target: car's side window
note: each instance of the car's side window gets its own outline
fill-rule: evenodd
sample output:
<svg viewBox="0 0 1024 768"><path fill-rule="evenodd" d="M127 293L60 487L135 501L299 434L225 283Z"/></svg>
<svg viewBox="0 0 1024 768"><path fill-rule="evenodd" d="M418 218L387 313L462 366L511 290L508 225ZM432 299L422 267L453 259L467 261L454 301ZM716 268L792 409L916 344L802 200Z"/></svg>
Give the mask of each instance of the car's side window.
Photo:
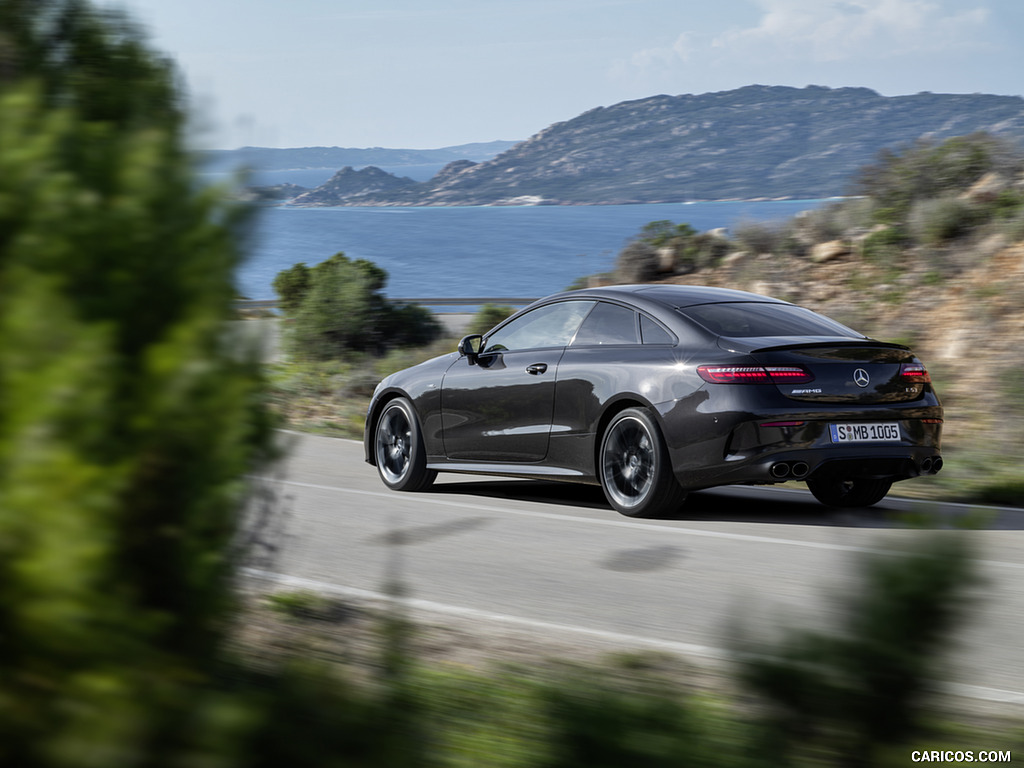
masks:
<svg viewBox="0 0 1024 768"><path fill-rule="evenodd" d="M519 317L497 330L486 339L483 353L503 351L511 351L550 347L566 346L572 339L583 319L594 305L595 301L585 301L573 300L542 306Z"/></svg>
<svg viewBox="0 0 1024 768"><path fill-rule="evenodd" d="M640 316L640 326L642 339L642 343L647 344L672 344L676 343L676 338L668 331L652 319L641 313Z"/></svg>
<svg viewBox="0 0 1024 768"><path fill-rule="evenodd" d="M606 302L600 302L593 309L582 324L573 341L573 346L621 344L639 344L639 339L635 311L624 307Z"/></svg>

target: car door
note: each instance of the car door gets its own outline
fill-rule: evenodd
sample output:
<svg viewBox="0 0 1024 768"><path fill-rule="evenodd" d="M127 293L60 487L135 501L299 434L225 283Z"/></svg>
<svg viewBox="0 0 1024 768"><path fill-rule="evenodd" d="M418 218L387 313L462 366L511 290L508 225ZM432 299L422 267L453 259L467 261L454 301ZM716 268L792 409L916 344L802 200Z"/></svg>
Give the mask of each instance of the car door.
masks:
<svg viewBox="0 0 1024 768"><path fill-rule="evenodd" d="M443 441L448 459L470 461L532 462L544 460L548 449L558 364L564 351L595 301L571 300L542 306L518 316L495 330L484 339L481 352L472 365L469 357L459 358L447 371L442 381L441 404Z"/></svg>

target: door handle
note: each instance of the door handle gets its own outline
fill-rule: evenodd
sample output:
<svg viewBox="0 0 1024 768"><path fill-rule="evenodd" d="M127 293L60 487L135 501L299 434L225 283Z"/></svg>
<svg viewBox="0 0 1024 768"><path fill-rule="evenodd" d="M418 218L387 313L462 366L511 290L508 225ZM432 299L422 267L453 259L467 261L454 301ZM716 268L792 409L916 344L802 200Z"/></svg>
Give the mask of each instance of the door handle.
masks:
<svg viewBox="0 0 1024 768"><path fill-rule="evenodd" d="M531 365L526 368L526 372L533 375L538 375L546 372L547 368L548 367L546 363L537 363Z"/></svg>

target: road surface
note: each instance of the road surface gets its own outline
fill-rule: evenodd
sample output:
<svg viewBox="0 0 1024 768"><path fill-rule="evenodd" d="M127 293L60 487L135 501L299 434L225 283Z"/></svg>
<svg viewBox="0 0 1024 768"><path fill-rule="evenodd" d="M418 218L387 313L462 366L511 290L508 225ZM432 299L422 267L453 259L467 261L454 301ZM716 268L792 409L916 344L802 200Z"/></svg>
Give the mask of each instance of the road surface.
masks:
<svg viewBox="0 0 1024 768"><path fill-rule="evenodd" d="M783 623L820 626L836 616L836 595L849 583L856 559L864 553L900 547L923 534L920 525L946 529L972 518L976 530L949 530L941 535L972 537L986 584L978 590L969 627L962 632L943 681L951 692L978 700L1024 707L1024 511L968 508L888 499L870 510L835 511L819 506L807 492L786 489L734 487L692 494L675 520L631 520L614 513L596 487L442 474L431 491L414 494L389 492L363 458L361 442L287 433L290 455L274 482L289 512L285 544L272 566L252 574L288 585L365 598L380 596L394 577L406 587L409 607L422 613L509 624L534 633L613 641L626 646L662 648L710 664L727 657L733 622L739 616L753 632L769 632Z"/></svg>

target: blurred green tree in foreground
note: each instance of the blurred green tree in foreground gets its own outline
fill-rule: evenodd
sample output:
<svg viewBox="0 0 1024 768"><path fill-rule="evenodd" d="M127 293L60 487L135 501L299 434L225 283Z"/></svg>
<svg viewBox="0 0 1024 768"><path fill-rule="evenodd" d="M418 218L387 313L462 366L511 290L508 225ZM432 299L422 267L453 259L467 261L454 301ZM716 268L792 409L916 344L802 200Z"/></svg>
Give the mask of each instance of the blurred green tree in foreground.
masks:
<svg viewBox="0 0 1024 768"><path fill-rule="evenodd" d="M0 0L0 766L47 766L417 765L404 733L416 738L395 685L365 696L339 686L326 675L295 672L288 663L257 668L236 658L227 639L235 607L237 570L251 529L245 519L251 476L274 457L273 431L256 357L236 348L225 331L248 213L198 181L182 139L186 118L171 65L148 51L139 33L119 15L97 11L80 0ZM294 738L300 726L309 740Z"/></svg>

